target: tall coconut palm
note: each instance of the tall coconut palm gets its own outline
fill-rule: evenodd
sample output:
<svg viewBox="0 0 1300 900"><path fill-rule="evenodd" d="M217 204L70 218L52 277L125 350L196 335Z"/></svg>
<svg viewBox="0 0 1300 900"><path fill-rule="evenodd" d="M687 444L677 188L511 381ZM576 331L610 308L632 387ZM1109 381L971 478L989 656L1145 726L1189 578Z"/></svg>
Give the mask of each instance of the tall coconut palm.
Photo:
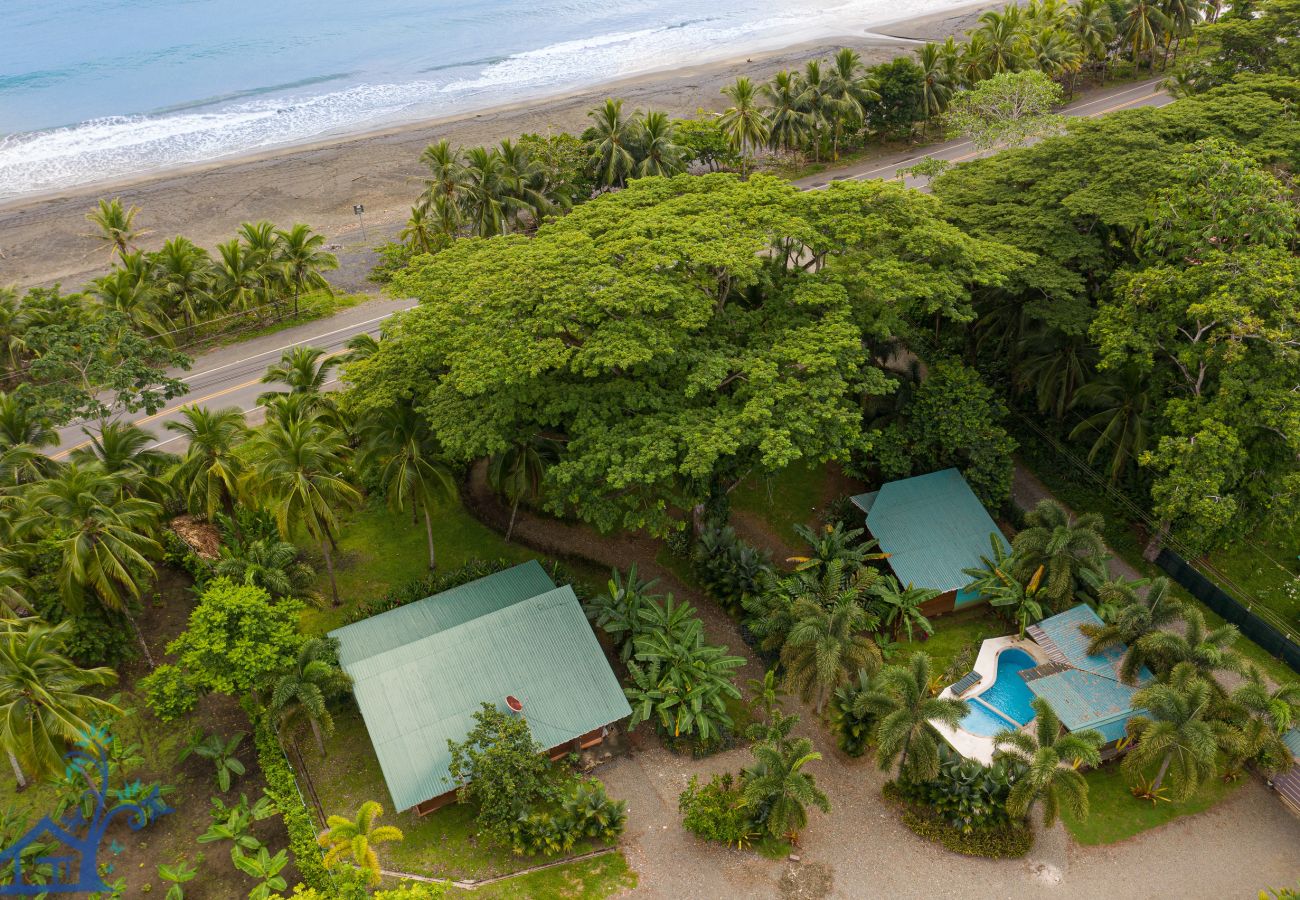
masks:
<svg viewBox="0 0 1300 900"><path fill-rule="evenodd" d="M272 258L293 293L294 315L298 315L300 294L305 290L322 290L332 293L331 287L322 272L338 268L338 261L336 256L323 250L324 236L313 233L309 226L300 223L294 225L288 230L276 230Z"/></svg>
<svg viewBox="0 0 1300 900"><path fill-rule="evenodd" d="M943 46L933 42L928 42L915 51L922 78L922 106L926 120L941 114L945 111L954 86L950 80L951 66L949 60L945 58Z"/></svg>
<svg viewBox="0 0 1300 900"><path fill-rule="evenodd" d="M1110 44L1115 36L1115 28L1106 0L1080 0L1070 6L1070 13L1067 18L1067 27L1074 37L1085 58L1089 63L1104 65Z"/></svg>
<svg viewBox="0 0 1300 900"><path fill-rule="evenodd" d="M1121 28L1122 33L1131 50L1134 70L1138 68L1141 56L1144 52L1149 55L1150 69L1154 70L1154 52L1158 42L1169 26L1168 19L1154 0L1130 0Z"/></svg>
<svg viewBox="0 0 1300 900"><path fill-rule="evenodd" d="M63 653L73 627L69 621L52 626L31 619L0 626L0 743L8 753L19 785L25 786L25 771L38 777L53 777L63 772L63 756L67 745L85 737L91 730L92 724L109 716L121 715L121 710L109 702L83 693L87 689L112 685L118 675L108 667L81 669Z"/></svg>
<svg viewBox="0 0 1300 900"><path fill-rule="evenodd" d="M813 805L826 814L830 811L830 800L816 785L814 777L803 769L809 763L821 759L821 754L813 750L812 740L802 737L758 744L753 749L755 764L744 772L743 794L750 808L768 810L764 825L769 834L778 838L786 837L793 843L797 843L799 832L806 828L808 807Z"/></svg>
<svg viewBox="0 0 1300 900"><path fill-rule="evenodd" d="M784 152L791 152L799 148L806 139L808 128L807 98L801 76L796 72L781 70L769 81L760 86L759 91L764 102L770 124L767 144L773 149Z"/></svg>
<svg viewBox="0 0 1300 900"><path fill-rule="evenodd" d="M329 640L317 637L303 642L292 667L280 677L271 695L270 710L286 725L299 718L305 718L310 725L319 754L323 757L327 754L323 738L334 733L334 723L328 707L328 702L350 688L351 679L338 666L335 649Z"/></svg>
<svg viewBox="0 0 1300 900"><path fill-rule="evenodd" d="M1112 484L1117 484L1125 472L1133 468L1141 454L1148 449L1153 431L1155 404L1151 388L1146 378L1135 366L1117 371L1107 370L1092 381L1081 386L1071 401L1071 406L1095 410L1074 427L1069 436L1071 440L1092 441L1087 457L1089 464L1094 463L1104 454L1110 455L1106 467Z"/></svg>
<svg viewBox="0 0 1300 900"><path fill-rule="evenodd" d="M506 186L504 204L506 215L507 230L517 230L538 224L544 216L554 212L555 205L548 193L548 175L540 160L535 159L524 144L503 140L496 152L501 162L501 177Z"/></svg>
<svg viewBox="0 0 1300 900"><path fill-rule="evenodd" d="M245 468L243 457L236 450L248 434L243 411L233 407L215 410L195 405L187 405L181 409L181 419L166 422L165 427L185 440L187 444L184 454L168 473L168 478L176 488L188 512L213 519L218 511L224 512L234 525L237 537L241 537L235 513L235 503Z"/></svg>
<svg viewBox="0 0 1300 900"><path fill-rule="evenodd" d="M843 48L837 52L827 73L825 93L834 102L836 114L832 123L832 149L834 158L838 159L839 142L844 131L861 125L865 121L867 104L879 99L876 81L866 73L859 54L850 48Z"/></svg>
<svg viewBox="0 0 1300 900"><path fill-rule="evenodd" d="M1025 65L1026 43L1023 15L1019 7L1012 5L1002 10L989 10L981 14L976 32L983 38L982 53L982 69L988 76L1017 71Z"/></svg>
<svg viewBox="0 0 1300 900"><path fill-rule="evenodd" d="M0 369L11 370L18 368L26 353L25 335L30 321L29 308L19 300L17 291L11 287L0 286Z"/></svg>
<svg viewBox="0 0 1300 900"><path fill-rule="evenodd" d="M1225 691L1217 677L1222 672L1242 672L1246 669L1243 659L1232 647L1240 635L1236 627L1227 623L1212 629L1207 626L1203 614L1195 607L1184 607L1179 614L1184 624L1182 630L1154 630L1134 643L1135 656L1159 674L1166 674L1181 665L1189 667L1197 676L1204 679L1221 697Z"/></svg>
<svg viewBox="0 0 1300 900"><path fill-rule="evenodd" d="M510 187L500 154L493 148L475 147L467 151L465 158L465 184L462 203L466 220L472 233L481 237L490 237L508 232L511 197Z"/></svg>
<svg viewBox="0 0 1300 900"><path fill-rule="evenodd" d="M409 404L395 404L372 417L364 430L366 464L374 467L390 508L396 512L422 510L425 524L430 570L435 569L437 563L432 522L434 508L456 496L456 487L450 468L438 445L435 435Z"/></svg>
<svg viewBox="0 0 1300 900"><path fill-rule="evenodd" d="M384 814L381 805L374 801L366 801L361 804L353 821L337 815L328 816L327 828L318 835L318 844L327 850L323 861L327 868L349 858L359 867L365 871L370 885L377 886L381 881L380 863L374 848L378 844L404 840L403 833L395 826L378 825L377 820Z"/></svg>
<svg viewBox="0 0 1300 900"><path fill-rule="evenodd" d="M1025 47L1025 58L1029 64L1050 77L1067 83L1072 91L1074 82L1074 75L1082 64L1082 53L1073 35L1058 27L1031 30L1027 37Z"/></svg>
<svg viewBox="0 0 1300 900"><path fill-rule="evenodd" d="M185 328L191 330L212 308L212 262L207 252L184 237L176 237L165 242L161 250L151 255L154 279L169 319L179 318Z"/></svg>
<svg viewBox="0 0 1300 900"><path fill-rule="evenodd" d="M866 633L876 621L855 596L841 595L829 608L806 596L795 602L792 612L793 623L781 652L781 659L786 671L786 683L791 690L797 691L805 702L812 701L819 715L830 695L862 667L873 673L880 667L880 650Z"/></svg>
<svg viewBox="0 0 1300 900"><path fill-rule="evenodd" d="M259 587L276 599L287 598L311 597L310 586L314 573L310 566L300 561L298 548L291 543L272 539L256 539L245 544L241 541L223 545L220 550L220 558L213 568L217 576L228 578L236 583Z"/></svg>
<svg viewBox="0 0 1300 900"><path fill-rule="evenodd" d="M1159 767L1149 787L1151 796L1157 796L1167 776L1172 776L1174 800L1185 800L1195 794L1203 782L1215 774L1221 739L1210 720L1215 700L1215 690L1190 664L1175 666L1167 682L1153 682L1134 694L1131 706L1145 712L1130 719L1127 733L1136 743L1130 750L1123 764L1126 772L1138 776L1158 761Z"/></svg>
<svg viewBox="0 0 1300 900"><path fill-rule="evenodd" d="M1014 780L1006 801L1007 812L1012 816L1029 817L1036 806L1041 808L1043 825L1048 828L1055 824L1062 806L1078 819L1086 818L1088 811L1088 784L1078 770L1081 765L1095 766L1100 764L1100 748L1106 741L1100 732L1090 729L1064 733L1058 716L1045 699L1038 697L1031 704L1035 714L1033 734L1007 729L994 736L997 757L1014 759L1024 765L1024 771Z"/></svg>
<svg viewBox="0 0 1300 900"><path fill-rule="evenodd" d="M823 60L808 60L801 77L803 88L802 95L804 102L810 139L813 147L814 159L819 161L824 142L825 130L835 116L835 104L826 92L827 82L823 69Z"/></svg>
<svg viewBox="0 0 1300 900"><path fill-rule="evenodd" d="M1090 655L1102 653L1109 649L1120 646L1127 647L1118 672L1125 684L1135 684L1144 662L1143 657L1146 645L1141 644L1142 639L1179 621L1184 614L1183 604L1172 594L1168 578L1158 578L1153 580L1144 595L1135 591L1132 601L1122 605L1110 622L1101 625L1087 624L1080 626L1080 630L1089 640L1088 651Z"/></svg>
<svg viewBox="0 0 1300 900"><path fill-rule="evenodd" d="M330 536L336 530L339 512L360 502L360 493L341 473L347 471L347 444L341 431L315 417L286 422L270 421L258 432L252 443L253 468L250 479L271 503L271 508L282 536L290 540L295 527L300 526L319 543L329 576L333 601L336 606L341 603L330 545Z"/></svg>
<svg viewBox="0 0 1300 900"><path fill-rule="evenodd" d="M264 384L281 384L288 388L288 394L321 395L331 380L330 376L337 362L321 347L299 346L284 351L279 362L269 367L261 380ZM286 391L274 391L261 394L258 399L259 404L264 404L277 395L283 395Z"/></svg>
<svg viewBox="0 0 1300 900"><path fill-rule="evenodd" d="M676 128L669 116L663 111L650 111L636 121L636 164L634 170L636 177L677 175L685 171L687 163L687 151L675 142Z"/></svg>
<svg viewBox="0 0 1300 900"><path fill-rule="evenodd" d="M60 443L58 434L41 415L35 404L28 402L18 394L0 391L0 488L10 488L42 479L54 469L54 463L44 451Z"/></svg>
<svg viewBox="0 0 1300 900"><path fill-rule="evenodd" d="M534 500L539 495L546 470L558 459L557 447L554 441L538 437L513 443L505 450L489 457L487 479L490 486L511 504L511 513L505 537L508 543L511 538L520 501L526 497Z"/></svg>
<svg viewBox="0 0 1300 900"><path fill-rule="evenodd" d="M213 275L213 295L221 309L228 312L244 312L259 309L267 295L267 286L262 268L262 263L256 254L236 238L228 242L217 245L218 259L214 262Z"/></svg>
<svg viewBox="0 0 1300 900"><path fill-rule="evenodd" d="M1062 604L1070 601L1084 585L1084 572L1105 576L1107 551L1101 532L1103 518L1096 513L1085 513L1072 518L1068 510L1056 500L1049 498L1041 501L1026 516L1026 527L1011 541L1016 564L1013 574L1022 581L1027 581L1040 566L1044 569L1042 592L1049 602Z"/></svg>
<svg viewBox="0 0 1300 900"><path fill-rule="evenodd" d="M431 176L421 197L421 208L426 209L437 201L441 200L446 202L453 208L459 208L462 200L463 191L467 183L461 152L452 148L446 139L430 145L421 154L420 160L429 170Z"/></svg>
<svg viewBox="0 0 1300 900"><path fill-rule="evenodd" d="M923 605L939 596L941 592L931 589L917 587L911 584L904 586L893 575L887 575L877 581L872 590L880 613L881 624L892 631L893 639L897 640L905 633L907 641L911 641L916 630L928 635L933 634L933 627L922 611Z"/></svg>
<svg viewBox="0 0 1300 900"><path fill-rule="evenodd" d="M126 268L118 268L108 275L94 280L87 291L97 302L126 316L139 331L157 338L170 346L172 325L163 308L161 295L156 284L148 274Z"/></svg>
<svg viewBox="0 0 1300 900"><path fill-rule="evenodd" d="M930 692L931 662L928 654L918 651L909 658L906 664L886 666L873 682L873 690L866 695L865 705L877 716L877 757L883 770L889 770L897 760L899 777L915 782L930 780L937 776L939 764L938 736L930 722L936 721L955 727L968 711L967 703L958 699L933 697Z"/></svg>
<svg viewBox="0 0 1300 900"><path fill-rule="evenodd" d="M92 236L99 240L108 248L110 255L115 253L123 259L134 249L139 238L151 233L136 226L135 220L141 209L135 206L124 208L119 197L111 200L100 199L97 208L85 216L86 220L96 227L97 231Z"/></svg>
<svg viewBox="0 0 1300 900"><path fill-rule="evenodd" d="M74 613L81 609L88 594L110 611L123 613L135 627L128 600L140 598L141 587L155 576L150 559L160 557L163 550L154 538L163 510L154 501L126 496L123 475L106 473L100 466L71 463L53 476L30 487L27 496L29 508L16 526L17 532L50 539L58 557L57 582L64 605ZM150 651L136 627L137 637L147 660L153 665Z"/></svg>
<svg viewBox="0 0 1300 900"><path fill-rule="evenodd" d="M750 78L740 77L732 84L723 88L721 92L730 99L731 105L719 116L719 124L731 145L742 157L742 175L748 172L750 154L767 142L771 125L758 103L757 92Z"/></svg>
<svg viewBox="0 0 1300 900"><path fill-rule="evenodd" d="M636 127L634 119L623 116L623 100L607 99L603 105L589 111L588 117L593 123L581 136L590 148L592 166L595 171L597 184L606 188L622 188L635 169L636 161L633 151L636 140Z"/></svg>
<svg viewBox="0 0 1300 900"><path fill-rule="evenodd" d="M161 479L165 471L175 460L175 456L150 446L156 441L156 436L132 423L115 421L102 423L96 431L82 429L89 439L86 444L73 450L69 459L84 465L97 464L106 472L123 476L123 488L128 495L145 497L163 504L168 498L169 492Z"/></svg>

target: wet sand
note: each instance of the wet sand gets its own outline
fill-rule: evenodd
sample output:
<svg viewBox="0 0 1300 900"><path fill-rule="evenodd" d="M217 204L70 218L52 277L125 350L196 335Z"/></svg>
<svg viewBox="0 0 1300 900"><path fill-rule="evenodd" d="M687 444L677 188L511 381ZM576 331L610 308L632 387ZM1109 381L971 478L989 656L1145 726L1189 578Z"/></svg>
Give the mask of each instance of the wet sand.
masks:
<svg viewBox="0 0 1300 900"><path fill-rule="evenodd" d="M963 5L947 11L877 26L839 38L797 45L780 51L640 76L563 96L505 106L473 114L423 122L195 166L0 203L0 285L39 286L59 281L69 290L106 270L107 256L83 217L100 197L117 197L142 209L137 223L149 231L140 244L150 250L179 233L207 247L230 238L243 221L266 219L283 226L302 221L325 234L336 249L363 245L353 204L365 204L365 243L378 244L405 220L424 183L418 156L427 144L443 139L460 146L491 144L523 134L583 130L589 110L609 96L623 97L627 110L655 108L680 117L725 107L721 88L744 74L761 81L782 68L800 67L808 59L828 57L844 45L858 50L868 65L911 53L918 40L940 40L971 28L982 10L1004 6L1004 0ZM344 279L356 286L358 277Z"/></svg>

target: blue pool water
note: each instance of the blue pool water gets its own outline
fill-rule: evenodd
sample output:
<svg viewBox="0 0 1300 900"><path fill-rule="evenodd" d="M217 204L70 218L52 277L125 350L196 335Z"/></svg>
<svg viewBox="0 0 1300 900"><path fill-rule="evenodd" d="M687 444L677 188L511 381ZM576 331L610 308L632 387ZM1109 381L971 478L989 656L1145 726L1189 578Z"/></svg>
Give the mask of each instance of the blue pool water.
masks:
<svg viewBox="0 0 1300 900"><path fill-rule="evenodd" d="M970 710L960 723L963 729L973 734L991 736L1004 729L1012 727L1008 718L1023 726L1035 716L1031 704L1034 696L1019 674L1022 670L1034 667L1037 663L1029 654L1019 649L1012 648L1002 651L998 656L996 680L991 686L969 701Z"/></svg>

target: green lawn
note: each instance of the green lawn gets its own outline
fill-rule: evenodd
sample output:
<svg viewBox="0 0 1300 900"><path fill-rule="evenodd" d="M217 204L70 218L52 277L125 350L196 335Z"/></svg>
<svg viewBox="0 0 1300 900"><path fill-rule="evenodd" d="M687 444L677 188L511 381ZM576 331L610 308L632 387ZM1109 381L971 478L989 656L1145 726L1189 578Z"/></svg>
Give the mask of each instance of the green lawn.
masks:
<svg viewBox="0 0 1300 900"><path fill-rule="evenodd" d="M979 644L983 640L1011 633L1012 627L994 616L987 606L979 607L937 618L932 621L936 632L929 639L922 641L903 642L898 645L898 658L905 658L919 650L928 653L932 659L932 673L941 674L948 665L966 646Z"/></svg>
<svg viewBox="0 0 1300 900"><path fill-rule="evenodd" d="M319 757L308 730L303 728L294 736L314 788L327 813L351 817L365 800L377 800L385 810L384 823L398 826L404 832L404 841L381 847L381 858L387 868L410 874L463 880L470 878L482 879L509 873L548 861L547 857L517 857L508 849L483 846L477 841L472 808L458 804L450 804L423 818L408 812L396 814L361 714L352 707L335 716L336 732L326 743L327 756ZM575 848L575 854L596 848L586 843ZM311 797L303 784L304 796Z"/></svg>
<svg viewBox="0 0 1300 900"><path fill-rule="evenodd" d="M1090 816L1081 822L1064 811L1062 815L1066 826L1076 841L1084 845L1108 844L1123 840L1181 817L1205 811L1224 799L1245 781L1225 782L1217 777L1203 784L1201 790L1189 800L1182 803L1160 802L1156 804L1134 797L1129 790L1129 783L1117 762L1085 773L1089 789Z"/></svg>
<svg viewBox="0 0 1300 900"><path fill-rule="evenodd" d="M354 604L380 596L393 587L425 575L428 561L426 534L422 517L413 526L409 514L394 514L377 501L362 510L345 516L340 538L336 574L343 606L338 608L310 609L304 613L304 630L317 633L337 627L343 623L347 609ZM468 514L459 503L447 505L434 519L434 540L440 570L455 568L470 560L503 558L516 563L542 557L517 544L507 544L501 536ZM307 550L317 571L316 589L325 597L329 597L329 582L319 551L305 541L300 544Z"/></svg>
<svg viewBox="0 0 1300 900"><path fill-rule="evenodd" d="M824 464L813 462L795 463L773 476L751 476L732 492L731 503L734 508L751 512L765 520L785 538L798 542L793 525L813 523L817 518L825 488L827 472Z"/></svg>
<svg viewBox="0 0 1300 900"><path fill-rule="evenodd" d="M636 887L638 877L628 866L621 851L600 856L524 875L471 891L452 890L451 895L498 900L531 900L535 898L561 898L565 900L601 900L618 892Z"/></svg>
<svg viewBox="0 0 1300 900"><path fill-rule="evenodd" d="M1270 528L1262 529L1228 548L1209 554L1209 561L1228 576L1257 602L1275 612L1293 627L1300 628L1300 561L1296 558L1300 550L1300 533L1294 528Z"/></svg>

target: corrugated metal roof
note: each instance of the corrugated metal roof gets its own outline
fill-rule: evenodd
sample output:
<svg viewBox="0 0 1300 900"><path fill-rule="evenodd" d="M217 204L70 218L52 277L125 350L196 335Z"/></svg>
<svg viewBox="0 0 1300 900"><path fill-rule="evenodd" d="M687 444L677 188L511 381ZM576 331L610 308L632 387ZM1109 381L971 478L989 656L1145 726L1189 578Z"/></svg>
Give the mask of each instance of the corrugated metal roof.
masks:
<svg viewBox="0 0 1300 900"><path fill-rule="evenodd" d="M485 614L552 590L556 587L541 565L535 559L530 561L332 631L330 635L338 639L340 663L346 668L352 662L379 654L446 629L452 628Z"/></svg>
<svg viewBox="0 0 1300 900"><path fill-rule="evenodd" d="M1292 752L1293 757L1300 762L1300 726L1291 729L1283 735L1283 741Z"/></svg>
<svg viewBox="0 0 1300 900"><path fill-rule="evenodd" d="M852 503L864 513L869 513L880 491L875 491L856 495L850 497L850 502Z"/></svg>
<svg viewBox="0 0 1300 900"><path fill-rule="evenodd" d="M409 640L369 656L355 656L343 667L354 680L354 692L396 809L401 811L457 787L449 772L448 740L461 741L473 726L472 715L484 701L504 709L504 698L510 694L523 701L523 713L537 742L549 749L629 715L631 710L571 587L563 586L424 635L408 635Z"/></svg>
<svg viewBox="0 0 1300 900"><path fill-rule="evenodd" d="M1138 712L1132 708L1132 695L1153 678L1144 667L1139 674L1137 687L1124 684L1118 678L1119 665L1126 649L1122 646L1110 648L1100 654L1087 654L1088 638L1079 630L1082 624L1102 624L1102 620L1084 603L1064 612L1041 621L1029 632L1049 653L1054 662L1039 668L1040 674L1025 679L1031 691L1049 703L1067 728L1073 731L1089 728L1100 729L1109 742L1123 737L1129 719Z"/></svg>
<svg viewBox="0 0 1300 900"><path fill-rule="evenodd" d="M995 523L958 470L954 468L884 484L871 504L865 523L882 550L890 555L888 562L901 583L943 591L963 588L972 581L963 569L979 567L981 556L988 555L990 534L995 534L1006 545Z"/></svg>

